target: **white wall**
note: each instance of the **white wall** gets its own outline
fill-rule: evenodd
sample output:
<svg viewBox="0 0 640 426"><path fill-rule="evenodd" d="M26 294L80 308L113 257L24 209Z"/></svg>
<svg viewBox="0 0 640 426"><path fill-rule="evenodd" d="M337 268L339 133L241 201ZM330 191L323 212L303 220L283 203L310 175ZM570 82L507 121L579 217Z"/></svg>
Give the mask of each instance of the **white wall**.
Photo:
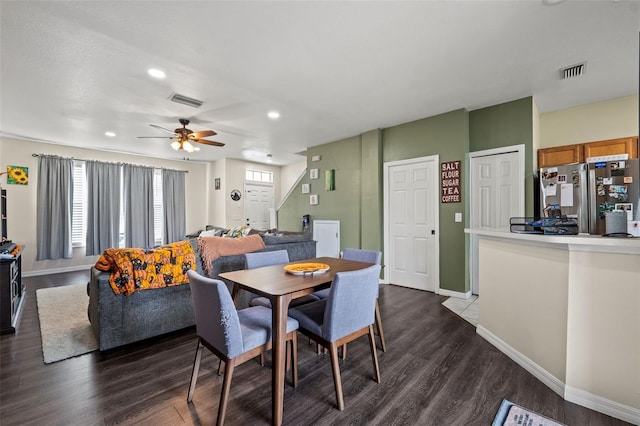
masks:
<svg viewBox="0 0 640 426"><path fill-rule="evenodd" d="M307 159L305 158L301 160L301 161L284 166L282 166L281 171L281 196L276 200L275 205L279 205L292 187L296 183L298 179L306 169L307 165Z"/></svg>
<svg viewBox="0 0 640 426"><path fill-rule="evenodd" d="M575 107L553 112L540 114L540 148L544 148L603 140L633 136L638 135L638 94Z"/></svg>
<svg viewBox="0 0 640 426"><path fill-rule="evenodd" d="M223 159L211 163L211 174L209 191L211 195L210 199L208 220L206 225L212 225L222 227L226 227L226 204L227 200L232 201L226 196L229 192L226 174L226 161ZM214 181L216 178L220 178L220 190L215 190L214 185Z"/></svg>
<svg viewBox="0 0 640 426"><path fill-rule="evenodd" d="M274 192L274 200L280 199L280 192L281 167L265 164L233 159L220 160L225 162L225 175L224 194L225 200L224 204L225 212L225 227L241 226L245 224L244 197L245 169L273 172ZM234 201L230 199L230 192L235 189L243 193L243 197L238 201Z"/></svg>
<svg viewBox="0 0 640 426"><path fill-rule="evenodd" d="M202 228L207 219L207 205L204 193L207 187L207 164L190 161L174 161L102 151L0 137L0 170L6 170L7 165L24 166L29 167L29 185L6 185L6 177L2 177L2 187L7 190L7 219L8 237L15 242L26 246L22 256L22 264L23 274L66 271L82 269L93 265L98 256L85 256L84 247L73 249L73 259L64 259L41 261L36 261L36 216L37 158L31 154L44 154L81 159L93 159L111 162L122 162L187 171L185 182L186 188L186 229L188 233Z"/></svg>

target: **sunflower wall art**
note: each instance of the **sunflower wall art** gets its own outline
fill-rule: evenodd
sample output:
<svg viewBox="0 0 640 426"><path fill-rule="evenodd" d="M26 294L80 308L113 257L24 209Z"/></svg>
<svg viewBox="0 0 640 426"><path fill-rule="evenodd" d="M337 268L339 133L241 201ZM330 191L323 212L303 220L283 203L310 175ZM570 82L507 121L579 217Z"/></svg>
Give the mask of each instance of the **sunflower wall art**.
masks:
<svg viewBox="0 0 640 426"><path fill-rule="evenodd" d="M18 166L7 166L7 184L11 184L28 185L28 167Z"/></svg>

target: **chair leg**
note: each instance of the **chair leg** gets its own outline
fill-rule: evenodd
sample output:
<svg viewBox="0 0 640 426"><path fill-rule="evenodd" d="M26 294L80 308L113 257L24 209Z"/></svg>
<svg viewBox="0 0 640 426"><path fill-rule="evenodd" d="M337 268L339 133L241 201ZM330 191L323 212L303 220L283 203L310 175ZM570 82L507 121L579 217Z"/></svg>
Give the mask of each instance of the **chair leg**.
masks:
<svg viewBox="0 0 640 426"><path fill-rule="evenodd" d="M345 343L342 347L342 359L344 360L346 359L347 349L347 344Z"/></svg>
<svg viewBox="0 0 640 426"><path fill-rule="evenodd" d="M334 385L336 394L337 406L340 411L344 410L344 403L340 372L338 356L338 348L335 343L329 343L329 349L332 369L334 381Z"/></svg>
<svg viewBox="0 0 640 426"><path fill-rule="evenodd" d="M192 373L187 397L187 401L190 402L192 401L196 385L202 353L204 347L198 338L197 348L192 369Z"/></svg>
<svg viewBox="0 0 640 426"><path fill-rule="evenodd" d="M265 364L265 354L264 352L260 354L260 364L263 368Z"/></svg>
<svg viewBox="0 0 640 426"><path fill-rule="evenodd" d="M293 387L296 388L298 384L298 377L297 342L297 333L294 331L291 343L291 351L292 367L292 371Z"/></svg>
<svg viewBox="0 0 640 426"><path fill-rule="evenodd" d="M369 325L369 339L371 350L373 364L374 368L375 378L377 383L380 383L380 374L377 356L377 352L376 348L375 339L373 328L373 325Z"/></svg>
<svg viewBox="0 0 640 426"><path fill-rule="evenodd" d="M222 361L223 360L219 359L219 363L217 371L217 375L220 376L222 372Z"/></svg>
<svg viewBox="0 0 640 426"><path fill-rule="evenodd" d="M380 339L381 347L384 353L385 351L386 353L386 346L382 324L379 306L378 299L376 299L375 310L375 319L376 325Z"/></svg>
<svg viewBox="0 0 640 426"><path fill-rule="evenodd" d="M217 426L223 426L225 417L231 381L235 365L235 359L229 359L225 364L225 369L220 401L217 420Z"/></svg>

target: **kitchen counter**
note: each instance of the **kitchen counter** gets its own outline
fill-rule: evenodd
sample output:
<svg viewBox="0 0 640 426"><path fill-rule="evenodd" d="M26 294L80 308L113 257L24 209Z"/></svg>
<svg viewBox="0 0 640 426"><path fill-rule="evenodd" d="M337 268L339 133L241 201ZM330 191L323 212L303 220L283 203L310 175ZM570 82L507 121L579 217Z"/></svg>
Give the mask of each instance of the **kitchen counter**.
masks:
<svg viewBox="0 0 640 426"><path fill-rule="evenodd" d="M640 238L612 238L585 235L567 236L511 233L503 230L465 229L472 237L472 247L476 246L479 289L479 321L477 332L565 399L635 424L640 424Z"/></svg>

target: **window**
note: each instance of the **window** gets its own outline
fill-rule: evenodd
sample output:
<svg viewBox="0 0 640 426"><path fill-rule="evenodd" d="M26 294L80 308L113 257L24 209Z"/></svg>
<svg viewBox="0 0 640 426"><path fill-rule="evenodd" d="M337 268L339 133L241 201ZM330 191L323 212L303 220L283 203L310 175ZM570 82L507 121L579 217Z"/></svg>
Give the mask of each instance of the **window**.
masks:
<svg viewBox="0 0 640 426"><path fill-rule="evenodd" d="M72 243L73 247L84 247L86 243L86 208L87 201L86 197L87 193L86 171L84 161L75 160L74 163L73 182L74 186L73 197L72 238ZM153 181L154 203L154 243L160 246L163 242L163 234L164 208L162 192L162 174L160 169L155 169ZM118 247L125 248L125 224L123 191L121 186L119 230L119 242Z"/></svg>
<svg viewBox="0 0 640 426"><path fill-rule="evenodd" d="M73 178L73 205L72 228L72 247L84 247L86 242L85 236L86 234L86 195L87 191L85 165L84 161L74 161Z"/></svg>
<svg viewBox="0 0 640 426"><path fill-rule="evenodd" d="M271 172L246 169L245 172L245 181L252 181L268 183L273 183L273 173Z"/></svg>
<svg viewBox="0 0 640 426"><path fill-rule="evenodd" d="M157 246L163 244L163 237L164 207L163 196L162 173L161 169L154 169L153 183L154 203L154 242Z"/></svg>

